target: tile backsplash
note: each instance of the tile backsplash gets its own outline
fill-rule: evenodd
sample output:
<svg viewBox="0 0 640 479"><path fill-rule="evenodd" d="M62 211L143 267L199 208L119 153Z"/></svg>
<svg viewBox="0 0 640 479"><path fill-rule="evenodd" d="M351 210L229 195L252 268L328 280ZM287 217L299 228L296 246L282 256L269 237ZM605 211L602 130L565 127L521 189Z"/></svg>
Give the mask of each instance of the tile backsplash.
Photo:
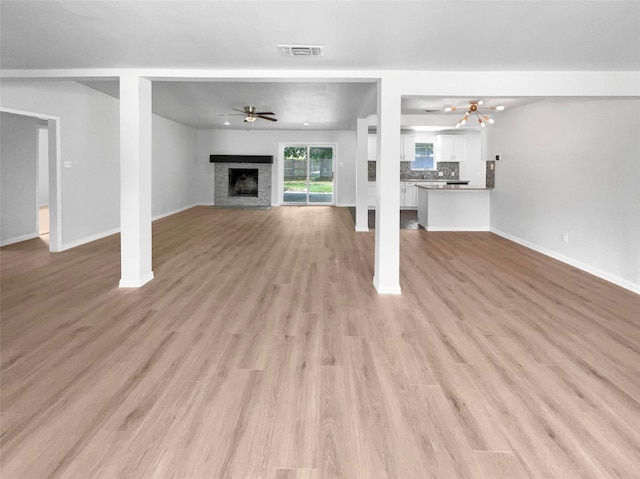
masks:
<svg viewBox="0 0 640 479"><path fill-rule="evenodd" d="M495 160L490 160L492 161L486 161L486 187L489 188L495 188Z"/></svg>
<svg viewBox="0 0 640 479"><path fill-rule="evenodd" d="M411 162L400 161L400 179L431 180L446 179L455 180L459 180L459 162L439 162L437 165L437 171L433 171L411 170ZM368 181L376 181L376 161L368 161ZM439 176L439 172L443 172L443 176Z"/></svg>

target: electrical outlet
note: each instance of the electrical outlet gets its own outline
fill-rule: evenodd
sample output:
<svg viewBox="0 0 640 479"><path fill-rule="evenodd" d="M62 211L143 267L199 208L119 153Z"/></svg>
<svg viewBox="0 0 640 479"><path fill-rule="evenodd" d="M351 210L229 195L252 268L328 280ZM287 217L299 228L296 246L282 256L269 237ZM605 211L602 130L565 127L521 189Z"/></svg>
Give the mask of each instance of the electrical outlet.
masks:
<svg viewBox="0 0 640 479"><path fill-rule="evenodd" d="M438 176L440 177L444 176L444 174L441 170L439 173L438 171Z"/></svg>
<svg viewBox="0 0 640 479"><path fill-rule="evenodd" d="M72 162L70 161L64 161L64 168L71 168L72 166Z"/></svg>
<svg viewBox="0 0 640 479"><path fill-rule="evenodd" d="M563 233L562 236L562 242L567 243L569 242L569 237L568 233Z"/></svg>

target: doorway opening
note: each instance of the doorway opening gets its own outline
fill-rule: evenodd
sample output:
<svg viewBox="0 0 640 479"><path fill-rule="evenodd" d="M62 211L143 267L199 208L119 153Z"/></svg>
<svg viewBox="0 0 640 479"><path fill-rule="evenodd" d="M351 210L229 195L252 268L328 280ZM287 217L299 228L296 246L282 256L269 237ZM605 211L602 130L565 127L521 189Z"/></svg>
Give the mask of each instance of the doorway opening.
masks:
<svg viewBox="0 0 640 479"><path fill-rule="evenodd" d="M30 118L36 118L37 133L32 137L37 149L37 156L33 159L34 165L25 181L30 183L32 181L31 185L24 185L31 191L34 184L36 192L34 196L30 196L27 203L22 204L23 208L34 209L35 218L30 228L29 239L39 237L49 245L49 251L54 252L62 251L61 210L61 182L60 165L61 161L60 134L60 118L46 114L0 107L0 112ZM41 212L40 192L46 191L48 205ZM41 176L46 176L47 187L40 188ZM40 225L47 227L48 234L40 234ZM2 239L2 245L9 244L16 241ZM40 166L41 161L47 163ZM40 214L44 215L42 221Z"/></svg>
<svg viewBox="0 0 640 479"><path fill-rule="evenodd" d="M48 127L43 125L38 125L38 144L37 151L38 163L37 172L38 182L37 180L38 232L39 236L48 243L48 238L50 225L49 208L49 135Z"/></svg>
<svg viewBox="0 0 640 479"><path fill-rule="evenodd" d="M335 205L334 171L335 153L335 145L319 144L284 144L281 150L281 162L283 175L282 186L282 204L307 205Z"/></svg>

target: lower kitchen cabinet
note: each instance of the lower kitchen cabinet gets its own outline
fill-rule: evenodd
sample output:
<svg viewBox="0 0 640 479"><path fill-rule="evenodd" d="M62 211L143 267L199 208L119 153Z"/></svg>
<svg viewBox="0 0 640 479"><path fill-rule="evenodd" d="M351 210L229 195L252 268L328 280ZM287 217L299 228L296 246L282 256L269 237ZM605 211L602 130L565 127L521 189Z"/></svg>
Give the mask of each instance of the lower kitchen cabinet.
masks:
<svg viewBox="0 0 640 479"><path fill-rule="evenodd" d="M401 181L400 194L400 208L407 209L413 209L417 208L417 187L415 186L415 182L411 182Z"/></svg>

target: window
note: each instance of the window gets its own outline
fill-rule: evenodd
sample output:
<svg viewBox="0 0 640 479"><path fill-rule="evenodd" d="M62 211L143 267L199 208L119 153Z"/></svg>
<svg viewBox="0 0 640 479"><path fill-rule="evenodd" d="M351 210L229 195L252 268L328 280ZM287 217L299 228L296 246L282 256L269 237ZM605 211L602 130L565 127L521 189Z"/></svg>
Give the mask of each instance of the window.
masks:
<svg viewBox="0 0 640 479"><path fill-rule="evenodd" d="M411 170L435 170L436 168L434 157L434 147L433 143L415 143L415 160L411 164Z"/></svg>

